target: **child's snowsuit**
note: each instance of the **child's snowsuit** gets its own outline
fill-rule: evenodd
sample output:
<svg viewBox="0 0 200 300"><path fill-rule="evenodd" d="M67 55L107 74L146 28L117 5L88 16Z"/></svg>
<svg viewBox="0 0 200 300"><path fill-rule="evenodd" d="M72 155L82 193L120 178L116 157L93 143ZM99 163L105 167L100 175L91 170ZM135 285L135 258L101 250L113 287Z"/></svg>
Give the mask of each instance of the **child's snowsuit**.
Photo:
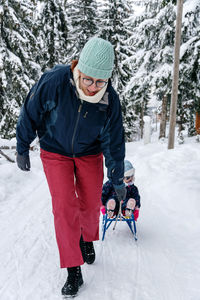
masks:
<svg viewBox="0 0 200 300"><path fill-rule="evenodd" d="M117 213L119 208L119 202L117 198L117 196L112 183L109 179L103 186L101 200L103 205L106 206L106 204L110 199L114 199L116 202L115 213ZM138 190L138 188L132 183L131 185L127 185L126 187L127 193L126 197L122 204L122 211L124 211L126 207L128 200L131 198L135 199L137 208L140 208L141 204L140 203L140 196Z"/></svg>

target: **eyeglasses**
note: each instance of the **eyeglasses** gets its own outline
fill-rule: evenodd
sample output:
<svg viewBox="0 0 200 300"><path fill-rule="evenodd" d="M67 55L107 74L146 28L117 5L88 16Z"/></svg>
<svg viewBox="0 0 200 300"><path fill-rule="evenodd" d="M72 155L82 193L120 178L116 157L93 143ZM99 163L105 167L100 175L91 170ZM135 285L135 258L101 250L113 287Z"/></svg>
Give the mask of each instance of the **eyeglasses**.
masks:
<svg viewBox="0 0 200 300"><path fill-rule="evenodd" d="M133 176L127 176L123 178L126 180L128 180Z"/></svg>
<svg viewBox="0 0 200 300"><path fill-rule="evenodd" d="M94 81L93 79L89 78L82 78L83 82L86 86L90 86L93 85L94 82L97 88L101 88L105 87L108 82L106 81L100 80Z"/></svg>

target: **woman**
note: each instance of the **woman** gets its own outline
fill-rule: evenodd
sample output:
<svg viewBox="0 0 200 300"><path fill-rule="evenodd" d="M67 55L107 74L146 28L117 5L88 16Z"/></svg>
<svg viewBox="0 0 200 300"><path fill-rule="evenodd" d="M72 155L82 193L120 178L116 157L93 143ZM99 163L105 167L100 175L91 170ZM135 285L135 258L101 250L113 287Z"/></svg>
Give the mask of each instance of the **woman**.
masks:
<svg viewBox="0 0 200 300"><path fill-rule="evenodd" d="M18 167L25 171L30 170L29 147L34 138L38 135L41 149L41 158L52 198L52 202L56 237L59 250L61 268L68 268L68 278L62 290L62 295L75 296L83 282L80 266L85 262L93 263L95 259L94 247L92 242L99 239L99 214L101 202L101 194L103 179L103 159L102 152L105 157L105 163L108 169L108 177L112 182L118 195L119 200L124 199L126 191L123 182L125 146L120 103L117 95L111 85L110 79L114 63L114 53L112 45L108 41L95 37L87 42L82 50L78 61L73 61L71 66L60 65L44 73L39 80L30 91L21 111L17 126L17 159Z"/></svg>

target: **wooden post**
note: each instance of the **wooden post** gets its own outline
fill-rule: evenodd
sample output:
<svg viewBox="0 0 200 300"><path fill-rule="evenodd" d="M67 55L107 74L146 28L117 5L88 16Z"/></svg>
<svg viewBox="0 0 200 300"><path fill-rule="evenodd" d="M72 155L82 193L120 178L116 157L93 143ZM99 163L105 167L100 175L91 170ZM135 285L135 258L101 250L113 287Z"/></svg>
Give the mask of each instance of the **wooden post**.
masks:
<svg viewBox="0 0 200 300"><path fill-rule="evenodd" d="M196 112L196 114L195 127L197 135L200 135L200 112Z"/></svg>
<svg viewBox="0 0 200 300"><path fill-rule="evenodd" d="M168 145L168 149L173 149L174 147L174 140L175 132L176 120L177 100L178 91L179 71L179 61L180 51L181 31L182 16L183 6L183 0L177 0L177 7L176 28L175 40L174 57L174 64L173 73L172 92L170 110L170 125L169 132Z"/></svg>

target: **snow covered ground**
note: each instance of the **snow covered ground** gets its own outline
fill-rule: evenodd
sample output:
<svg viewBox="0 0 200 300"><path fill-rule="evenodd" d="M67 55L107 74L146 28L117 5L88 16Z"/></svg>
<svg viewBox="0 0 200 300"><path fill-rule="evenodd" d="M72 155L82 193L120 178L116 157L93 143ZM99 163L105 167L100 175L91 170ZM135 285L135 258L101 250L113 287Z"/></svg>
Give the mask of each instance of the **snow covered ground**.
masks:
<svg viewBox="0 0 200 300"><path fill-rule="evenodd" d="M114 232L111 227L106 234L105 241L95 242L97 258L93 265L84 265L82 268L85 285L80 289L77 299L83 300L166 300L200 300L200 238L200 143L196 143L194 138L186 138L184 145L176 145L174 150L167 150L167 140L158 142L157 135L154 133L151 144L144 145L142 141L127 144L127 158L133 162L136 168L136 184L140 190L142 207L137 225L138 235L138 243L135 242L126 224L118 224ZM20 171L16 165L5 160L4 156L0 156L0 233L1 237L0 248L0 300L52 300L61 299L60 290L66 279L66 270L59 269L59 258L54 233L53 221L50 196L38 152L31 152L32 170L28 173ZM14 158L14 150L4 150L4 152ZM0 145L5 143L1 140Z"/></svg>

